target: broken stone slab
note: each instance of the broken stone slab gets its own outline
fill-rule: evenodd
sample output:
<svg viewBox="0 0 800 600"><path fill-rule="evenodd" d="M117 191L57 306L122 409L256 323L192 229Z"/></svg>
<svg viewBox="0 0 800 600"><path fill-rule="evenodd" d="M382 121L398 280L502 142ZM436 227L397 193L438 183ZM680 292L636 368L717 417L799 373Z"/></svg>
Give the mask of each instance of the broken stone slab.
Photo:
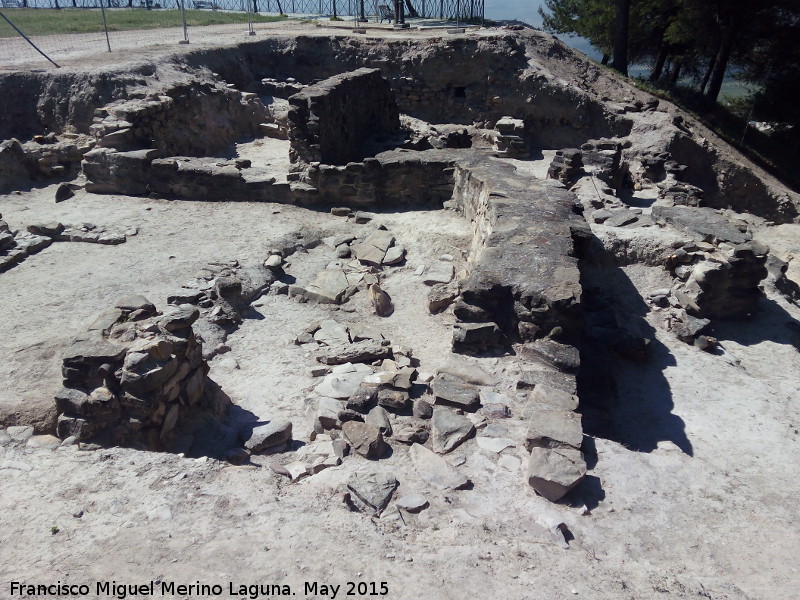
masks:
<svg viewBox="0 0 800 600"><path fill-rule="evenodd" d="M397 507L411 513L417 513L428 507L429 503L426 497L421 494L414 493L412 494L408 494L397 500Z"/></svg>
<svg viewBox="0 0 800 600"><path fill-rule="evenodd" d="M118 308L127 314L142 311L137 315L141 318L145 318L156 315L156 306L141 294L134 294L118 299L115 304L115 308Z"/></svg>
<svg viewBox="0 0 800 600"><path fill-rule="evenodd" d="M172 332L184 329L189 327L196 322L200 315L199 309L192 305L187 304L183 305L179 305L169 312L165 313L159 320L159 324L165 331Z"/></svg>
<svg viewBox="0 0 800 600"><path fill-rule="evenodd" d="M10 426L5 430L12 440L20 442L21 441L26 441L34 436L35 431L33 426Z"/></svg>
<svg viewBox="0 0 800 600"><path fill-rule="evenodd" d="M291 440L292 436L292 423L288 421L274 421L254 428L245 442L245 447L252 452L257 453L269 448L283 444Z"/></svg>
<svg viewBox="0 0 800 600"><path fill-rule="evenodd" d="M423 284L431 286L438 284L446 284L450 283L454 275L454 267L451 262L443 261L436 261L423 275Z"/></svg>
<svg viewBox="0 0 800 600"><path fill-rule="evenodd" d="M352 447L355 452L369 459L377 459L382 457L387 452L388 448L379 429L373 425L367 423L355 421L349 421L342 426L343 434Z"/></svg>
<svg viewBox="0 0 800 600"><path fill-rule="evenodd" d="M64 231L64 225L59 222L53 222L34 224L27 226L28 233L29 232L36 235L40 235L50 237L54 237L60 234Z"/></svg>
<svg viewBox="0 0 800 600"><path fill-rule="evenodd" d="M604 225L614 227L622 227L636 222L640 213L632 210L624 209L613 212L611 217L604 220Z"/></svg>
<svg viewBox="0 0 800 600"><path fill-rule="evenodd" d="M404 260L406 252L405 248L401 246L392 246L387 250L382 262L385 265L392 266L400 263Z"/></svg>
<svg viewBox="0 0 800 600"><path fill-rule="evenodd" d="M339 344L319 349L317 356L317 361L326 364L331 365L342 364L348 362L371 362L380 359L391 357L391 348L373 340L364 340L364 341L348 344Z"/></svg>
<svg viewBox="0 0 800 600"><path fill-rule="evenodd" d="M481 437L476 438L478 446L482 449L493 453L498 454L507 448L516 446L515 445L514 441L509 438L499 437Z"/></svg>
<svg viewBox="0 0 800 600"><path fill-rule="evenodd" d="M529 427L526 436L526 447L529 451L534 447L543 447L547 448L564 447L580 448L583 440L583 433L580 416L576 412L559 410L541 409L534 412L530 419Z"/></svg>
<svg viewBox="0 0 800 600"><path fill-rule="evenodd" d="M377 328L363 323L357 323L349 326L349 330L352 342L356 342L366 340L382 341L384 337Z"/></svg>
<svg viewBox="0 0 800 600"><path fill-rule="evenodd" d="M548 500L554 502L559 500L582 480L586 473L586 465L581 451L571 448L549 448L533 447L528 464L527 476L529 485L539 494Z"/></svg>
<svg viewBox="0 0 800 600"><path fill-rule="evenodd" d="M317 422L319 423L323 430L338 428L341 424L339 416L344 407L342 402L333 398L327 397L322 397L319 401L316 417Z"/></svg>
<svg viewBox="0 0 800 600"><path fill-rule="evenodd" d="M560 343L550 339L543 339L527 343L522 346L522 355L532 356L542 361L546 364L566 373L575 373L580 365L579 351L576 347Z"/></svg>
<svg viewBox="0 0 800 600"><path fill-rule="evenodd" d="M320 322L318 327L313 333L313 340L321 344L332 346L339 344L346 344L350 343L350 337L346 326L331 319L327 319Z"/></svg>
<svg viewBox="0 0 800 600"><path fill-rule="evenodd" d="M472 411L480 407L480 398L478 389L460 379L440 372L433 381L432 386L432 390L435 404L446 404Z"/></svg>
<svg viewBox="0 0 800 600"><path fill-rule="evenodd" d="M364 413L368 411L374 404L377 397L378 387L369 385L365 385L361 384L356 390L348 399L346 406L347 409L349 409Z"/></svg>
<svg viewBox="0 0 800 600"><path fill-rule="evenodd" d="M348 399L356 393L365 375L364 371L352 369L352 371L340 373L333 372L325 377L321 383L315 387L314 391L321 396L326 396L339 399ZM370 374L372 369L369 369Z"/></svg>
<svg viewBox="0 0 800 600"><path fill-rule="evenodd" d="M413 443L409 450L409 454L416 469L422 479L434 487L441 490L455 490L467 487L471 482L464 474L460 472L443 458L418 443Z"/></svg>
<svg viewBox="0 0 800 600"><path fill-rule="evenodd" d="M356 507L373 515L379 515L388 505L392 496L399 485L397 479L392 475L384 473L373 473L365 475L358 476L347 484L347 487L354 496L353 500L357 500Z"/></svg>
<svg viewBox="0 0 800 600"><path fill-rule="evenodd" d="M394 236L387 231L377 230L360 243L351 245L351 249L354 255L361 263L373 266L380 266L383 262L387 252L394 242Z"/></svg>
<svg viewBox="0 0 800 600"><path fill-rule="evenodd" d="M300 286L290 286L290 296L300 295L311 301L317 302L321 304L340 304L344 301L346 291L350 285L344 271L340 269L325 269L317 274L314 280L304 288Z"/></svg>
<svg viewBox="0 0 800 600"><path fill-rule="evenodd" d="M401 422L394 428L393 437L394 440L402 443L409 444L417 443L422 444L426 443L430 435L428 428L420 422Z"/></svg>
<svg viewBox="0 0 800 600"><path fill-rule="evenodd" d="M491 322L482 323L460 322L454 325L453 334L453 347L454 351L468 350L473 347L483 347L503 344L503 336L495 323Z"/></svg>
<svg viewBox="0 0 800 600"><path fill-rule="evenodd" d="M475 428L473 424L469 419L455 413L448 408L440 406L436 406L433 410L432 423L432 447L434 451L440 454L445 454L458 447L461 443L474 434Z"/></svg>
<svg viewBox="0 0 800 600"><path fill-rule="evenodd" d="M575 411L578 407L579 401L577 396L566 391L544 384L538 384L529 395L530 402L538 407L541 406L546 406L567 411Z"/></svg>

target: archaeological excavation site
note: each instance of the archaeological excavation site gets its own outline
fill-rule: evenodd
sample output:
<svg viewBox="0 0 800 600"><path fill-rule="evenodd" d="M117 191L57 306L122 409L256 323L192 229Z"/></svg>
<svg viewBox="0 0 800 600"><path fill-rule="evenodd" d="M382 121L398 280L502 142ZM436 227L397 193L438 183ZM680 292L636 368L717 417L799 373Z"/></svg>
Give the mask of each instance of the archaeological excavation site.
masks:
<svg viewBox="0 0 800 600"><path fill-rule="evenodd" d="M428 31L368 31L366 36L286 22L241 43L163 47L55 69L0 72L0 526L0 598L41 598L35 589L9 587L11 583L87 585L90 592L58 597L147 597L134 586L153 584L155 597L194 598L343 597L639 600L652 598L791 599L798 582L800 455L800 196L676 106L642 91L547 34L520 26ZM128 591L108 594L98 582L113 582ZM170 596L168 583L199 586Z"/></svg>

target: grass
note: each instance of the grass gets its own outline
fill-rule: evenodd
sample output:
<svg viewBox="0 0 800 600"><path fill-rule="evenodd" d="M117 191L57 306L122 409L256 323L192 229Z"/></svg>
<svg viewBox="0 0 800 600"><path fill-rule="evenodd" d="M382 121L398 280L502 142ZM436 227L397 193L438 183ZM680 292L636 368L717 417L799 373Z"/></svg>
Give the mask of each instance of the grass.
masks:
<svg viewBox="0 0 800 600"><path fill-rule="evenodd" d="M3 9L3 13L25 34L32 36L58 34L90 33L104 30L100 9L35 9L11 8ZM120 31L144 29L152 29L182 26L181 12L176 10L114 9L107 9L106 16L109 31ZM186 22L190 27L247 22L247 13L224 12L205 10L186 10ZM255 13L252 18L254 24L280 21L286 18L275 16L262 16ZM17 36L17 34L4 20L0 19L0 38Z"/></svg>

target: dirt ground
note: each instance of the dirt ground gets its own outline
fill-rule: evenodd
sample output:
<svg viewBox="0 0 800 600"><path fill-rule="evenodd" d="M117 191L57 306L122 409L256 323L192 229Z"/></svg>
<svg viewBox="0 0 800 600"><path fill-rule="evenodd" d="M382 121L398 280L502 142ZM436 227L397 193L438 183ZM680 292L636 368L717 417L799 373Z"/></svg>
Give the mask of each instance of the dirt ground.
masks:
<svg viewBox="0 0 800 600"><path fill-rule="evenodd" d="M286 584L297 598L344 598L350 582L386 582L390 600L425 598L455 600L481 596L523 600L641 600L671 598L723 600L782 600L795 597L800 565L800 530L795 502L800 493L800 337L787 323L800 320L800 310L768 285L756 319L719 326L720 353L704 353L661 329L656 313L644 314L641 325L653 330L655 353L650 363L620 365L613 373L618 401L610 408L608 436L589 439L589 475L564 501L553 504L536 495L525 479L523 402L514 386L522 364L517 357L462 359L495 375L498 384L485 388L508 396L513 417L502 423L517 444L497 454L480 448L473 438L446 457L472 478L473 489L439 492L421 480L404 446L394 443L392 455L377 462L351 455L340 465L293 483L269 468L303 456L309 439L309 411L315 406L313 356L292 341L309 323L325 318L374 325L395 343L412 347L423 371L433 372L449 359L453 314L428 314L425 287L415 270L451 253L459 271L472 234L469 223L448 209L378 213L370 224L358 225L327 212L276 204L173 201L79 192L65 203L53 203L55 185L0 197L0 211L13 230L41 221L135 227L138 233L119 246L58 242L0 276L0 417L4 423L44 425L52 415L53 395L61 383L61 354L75 334L121 296L141 292L163 310L166 297L211 260L263 261L277 240L296 233L308 239L371 231L381 223L408 249L407 264L392 268L384 286L397 308L390 318L373 316L362 291L341 308L300 302L285 295L268 295L254 303L255 311L226 341L231 350L212 359L210 376L238 406L262 419L290 419L297 444L290 453L253 456L252 465L236 466L212 459L118 448L86 450L73 445L50 449L0 444L0 598L33 598L11 592L10 582L89 584L89 598L108 598L95 592L95 582L220 584L225 598L278 597L254 592L229 593L229 585ZM373 472L392 473L401 484L394 498L421 492L431 505L416 515L390 508L378 518L350 511L341 496L342 487L355 475ZM635 266L594 270L592 277L635 312L635 301L668 284L663 267ZM302 283L333 259L333 249L323 243L292 256L287 271ZM287 167L277 142L239 146L239 156L270 162L277 172ZM800 237L800 224L760 230L758 238L788 253ZM544 177L553 152L545 151L538 161L510 161L532 177ZM340 586L336 593L304 587L313 583ZM169 598L213 597L190 593Z"/></svg>
<svg viewBox="0 0 800 600"><path fill-rule="evenodd" d="M611 416L625 443L596 438L596 459L589 477L564 503L553 505L536 496L522 477L524 448L509 448L502 462L470 441L457 450L474 482L474 490L438 493L420 480L402 447L379 465L400 480L398 495L421 491L431 507L416 516L389 510L379 520L350 512L336 493L353 473L375 470L378 465L358 457L292 485L267 467L292 456L256 456L252 466L237 467L211 460L114 448L104 450L0 448L0 577L4 582L49 579L74 582L102 580L233 583L285 583L304 598L304 582L387 581L390 598L461 598L479 591L503 598L789 598L793 594L800 536L793 503L799 491L798 399L800 358L783 325L800 311L770 292L756 321L722 331L723 356L710 355L686 345L654 327L665 352L649 365L616 374L622 400ZM81 326L120 296L140 291L163 308L164 297L212 258L263 260L272 241L299 228L323 236L353 230L345 219L288 205L167 201L80 193L66 203L52 204L52 187L3 198L3 217L15 228L43 219L138 227L139 233L118 247L58 242L3 275L0 355L3 411L24 418L46 406L59 384L59 354ZM357 296L341 309L300 303L285 296L268 296L255 304L262 317L250 319L228 339L232 351L214 359L210 375L237 404L261 417L290 418L300 441L308 434L306 414L314 381L307 373L314 361L291 341L311 321L329 316L347 323L369 318L394 342L412 346L424 369L434 369L449 356L449 315L428 315L424 287L413 270L447 252L455 254L470 235L468 224L451 211L384 213L377 217L408 249L408 265L395 269L385 284L398 310L386 320L367 315L365 298ZM290 271L302 280L331 259L332 249L322 245L292 258ZM496 390L514 397L515 358L484 359L482 366L500 376ZM660 268L638 266L624 269L624 278L643 293L661 284ZM549 528L561 522L569 529L567 549ZM512 418L508 429L520 436L525 423Z"/></svg>

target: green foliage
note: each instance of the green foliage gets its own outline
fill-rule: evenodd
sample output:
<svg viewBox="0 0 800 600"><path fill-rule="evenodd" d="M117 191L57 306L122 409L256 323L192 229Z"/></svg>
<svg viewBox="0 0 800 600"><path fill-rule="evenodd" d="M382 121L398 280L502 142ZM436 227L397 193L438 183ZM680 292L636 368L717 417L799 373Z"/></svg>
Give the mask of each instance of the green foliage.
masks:
<svg viewBox="0 0 800 600"><path fill-rule="evenodd" d="M57 34L84 33L98 32L103 30L102 16L100 9L34 9L12 8L3 10L5 15L25 33L31 36ZM114 9L105 11L109 31L121 31L141 29L150 29L182 26L181 11L173 10ZM202 10L186 10L186 23L189 27L247 22L247 13L239 13ZM19 35L3 20L0 24L0 38ZM268 17L255 14L251 16L254 23L263 23L283 20L283 17Z"/></svg>

